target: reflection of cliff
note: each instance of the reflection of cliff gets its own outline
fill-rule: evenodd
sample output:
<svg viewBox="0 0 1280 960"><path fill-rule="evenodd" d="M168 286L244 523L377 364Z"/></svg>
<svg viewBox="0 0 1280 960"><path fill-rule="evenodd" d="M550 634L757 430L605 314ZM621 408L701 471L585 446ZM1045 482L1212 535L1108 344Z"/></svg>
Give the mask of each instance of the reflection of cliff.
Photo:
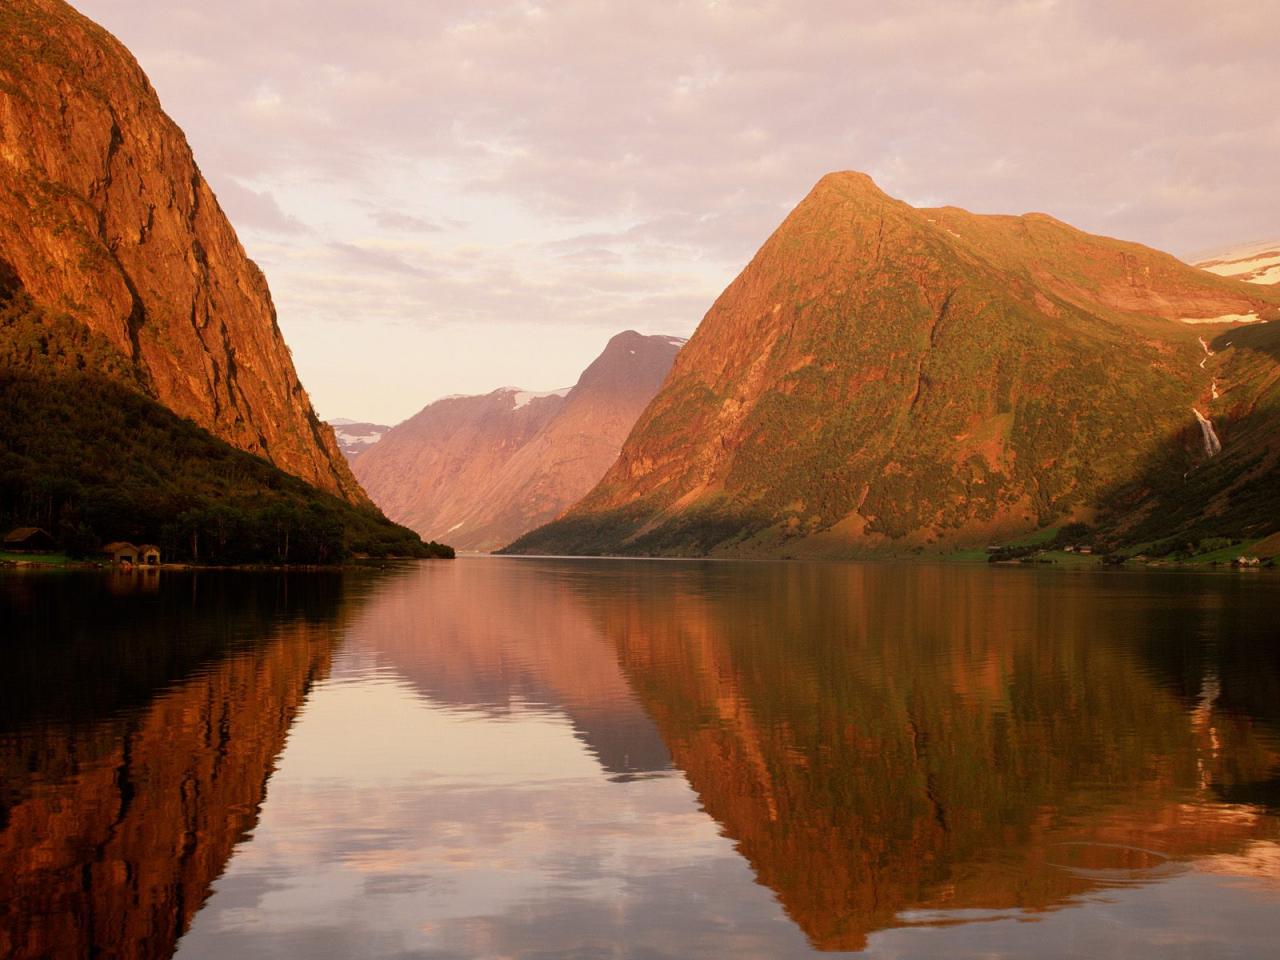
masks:
<svg viewBox="0 0 1280 960"><path fill-rule="evenodd" d="M488 561L465 559L452 566L419 566L412 574L380 591L351 626L352 646L367 645L423 693L441 704L487 708L500 713L519 703L549 708L567 715L577 734L610 774L626 777L669 768L670 756L620 670L616 653L572 591L555 580L554 570L535 561Z"/></svg>
<svg viewBox="0 0 1280 960"><path fill-rule="evenodd" d="M1051 580L954 568L831 567L711 568L697 578L638 568L634 587L596 607L598 621L617 646L625 671L701 801L817 947L859 950L872 930L909 921L904 910L1047 908L1116 877L1152 879L1179 868L1177 860L1212 854L1246 856L1250 840L1276 838L1277 820L1262 807L1224 804L1224 786L1275 795L1276 735L1247 713L1226 714L1218 695L1229 686L1274 684L1275 677L1201 675L1188 692L1184 657L1200 657L1203 620L1217 609L1180 608L1156 589L1126 594L1117 581ZM1127 645L1136 625L1163 615L1169 620L1159 659ZM1261 644L1265 610L1258 605L1248 630L1231 640L1240 661L1240 645Z"/></svg>
<svg viewBox="0 0 1280 960"><path fill-rule="evenodd" d="M313 604L288 594L303 592L316 602L317 583L280 578L166 577L158 596L119 606L100 596L81 597L43 584L21 596L7 595L1 608L7 617L26 617L29 630L16 654L25 680L52 695L52 682L72 676L72 667L55 667L55 658L106 650L118 659L113 666L103 655L95 677L80 661L80 708L56 696L36 716L8 717L0 735L0 766L6 786L4 820L0 822L0 955L7 957L168 957L236 845L254 824L277 755L312 682L327 672L335 634L328 617L309 621L295 616L300 606L333 613L337 598ZM89 647L96 620L99 645ZM40 654L42 641L56 648Z"/></svg>

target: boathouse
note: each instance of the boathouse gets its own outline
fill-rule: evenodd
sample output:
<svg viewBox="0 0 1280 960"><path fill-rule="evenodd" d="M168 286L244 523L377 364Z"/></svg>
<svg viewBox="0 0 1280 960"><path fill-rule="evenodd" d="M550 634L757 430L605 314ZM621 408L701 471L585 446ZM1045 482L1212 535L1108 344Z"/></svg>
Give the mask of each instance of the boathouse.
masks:
<svg viewBox="0 0 1280 960"><path fill-rule="evenodd" d="M101 552L109 557L112 563L117 565L127 563L132 565L138 563L139 551L137 547L130 543L116 541L103 546Z"/></svg>
<svg viewBox="0 0 1280 960"><path fill-rule="evenodd" d="M33 527L23 527L12 530L3 538L3 549L8 551L23 552L46 552L55 549L55 542L50 534L41 528Z"/></svg>

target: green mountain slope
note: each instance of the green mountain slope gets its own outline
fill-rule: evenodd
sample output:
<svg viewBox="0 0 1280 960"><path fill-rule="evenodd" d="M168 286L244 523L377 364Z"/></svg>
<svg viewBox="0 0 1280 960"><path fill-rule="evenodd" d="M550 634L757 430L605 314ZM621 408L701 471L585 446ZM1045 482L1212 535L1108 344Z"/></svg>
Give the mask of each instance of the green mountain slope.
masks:
<svg viewBox="0 0 1280 960"><path fill-rule="evenodd" d="M1280 525L1241 506L1212 500L1242 457L1264 456L1256 470L1275 471L1269 400L1277 360L1261 346L1271 328L1205 320L1235 316L1263 322L1280 317L1280 292L1208 274L1143 246L1084 234L1046 215L978 216L953 208L919 210L888 197L860 173L825 176L713 305L602 482L565 516L512 544L513 552L837 556L981 545L1070 519L1101 525L1119 539L1136 535L1145 518L1163 530ZM1207 458L1194 407L1212 421L1224 449ZM1238 334L1236 345L1209 357L1199 340L1223 343ZM1186 506L1175 518L1166 511L1170 502Z"/></svg>
<svg viewBox="0 0 1280 960"><path fill-rule="evenodd" d="M0 287L0 528L31 524L47 528L73 553L87 554L103 543L118 539L159 544L166 561L334 563L356 554L417 557L452 556L452 549L422 542L416 534L387 520L371 505L355 505L312 486L260 458L236 449L161 405L142 388L135 365L104 338L70 317L53 317L33 305L22 292Z"/></svg>

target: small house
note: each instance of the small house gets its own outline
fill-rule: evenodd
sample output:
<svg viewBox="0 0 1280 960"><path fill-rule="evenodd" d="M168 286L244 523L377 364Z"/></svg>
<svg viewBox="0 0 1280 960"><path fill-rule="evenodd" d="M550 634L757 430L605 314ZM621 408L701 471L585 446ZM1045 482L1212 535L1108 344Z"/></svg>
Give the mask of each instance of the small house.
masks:
<svg viewBox="0 0 1280 960"><path fill-rule="evenodd" d="M117 565L126 564L134 565L138 563L139 552L137 547L127 542L112 542L102 548L101 552L109 557L112 563Z"/></svg>
<svg viewBox="0 0 1280 960"><path fill-rule="evenodd" d="M137 547L138 561L141 565L148 566L160 566L160 551L158 546L151 544L144 544Z"/></svg>
<svg viewBox="0 0 1280 960"><path fill-rule="evenodd" d="M23 552L47 552L55 549L55 543L51 535L43 529L35 527L21 527L11 531L5 535L3 542L3 549L10 551Z"/></svg>

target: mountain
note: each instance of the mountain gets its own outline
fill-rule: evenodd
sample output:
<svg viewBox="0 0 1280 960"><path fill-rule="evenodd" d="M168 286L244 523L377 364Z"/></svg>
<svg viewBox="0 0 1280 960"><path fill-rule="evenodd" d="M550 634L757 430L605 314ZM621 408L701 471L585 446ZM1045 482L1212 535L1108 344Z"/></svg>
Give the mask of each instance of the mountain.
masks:
<svg viewBox="0 0 1280 960"><path fill-rule="evenodd" d="M505 387L483 396L450 397L437 401L386 433L381 441L355 458L353 468L361 483L388 516L430 537L445 538L462 549L491 550L502 546L529 530L552 519L591 488L614 461L631 426L662 383L683 341L673 337L645 336L629 330L612 338L601 355L584 371L574 388L541 394Z"/></svg>
<svg viewBox="0 0 1280 960"><path fill-rule="evenodd" d="M1280 239L1241 246L1208 254L1197 259L1194 265L1215 274L1258 284L1280 284Z"/></svg>
<svg viewBox="0 0 1280 960"><path fill-rule="evenodd" d="M167 561L329 563L354 554L429 556L450 552L385 519L365 496L300 384L279 329L264 276L247 257L193 160L183 134L162 111L155 93L132 57L114 38L58 0L26 0L0 7L0 397L0 524L44 526L70 553L89 554L103 542L120 539L159 544Z"/></svg>
<svg viewBox="0 0 1280 960"><path fill-rule="evenodd" d="M1280 493L1279 365L1280 290L1216 276L1141 245L1086 234L1044 214L986 217L955 208L915 209L882 193L865 174L843 173L824 176L713 305L601 482L563 517L512 544L511 551L581 554L819 556L900 553L985 545L1069 520L1096 524L1115 542L1148 536L1255 536L1280 524L1280 515L1261 498Z"/></svg>
<svg viewBox="0 0 1280 960"><path fill-rule="evenodd" d="M369 447L377 443L390 428L386 425L341 419L327 421L334 431L339 448L349 462Z"/></svg>
<svg viewBox="0 0 1280 960"><path fill-rule="evenodd" d="M339 451L330 428L318 419L292 365L263 274L247 256L198 168L183 133L163 111L155 91L132 56L115 38L59 0L18 0L0 8L0 202L0 281L25 293L36 306L80 324L127 361L137 385L153 399L235 447L261 457L313 485L355 504L368 502Z"/></svg>

